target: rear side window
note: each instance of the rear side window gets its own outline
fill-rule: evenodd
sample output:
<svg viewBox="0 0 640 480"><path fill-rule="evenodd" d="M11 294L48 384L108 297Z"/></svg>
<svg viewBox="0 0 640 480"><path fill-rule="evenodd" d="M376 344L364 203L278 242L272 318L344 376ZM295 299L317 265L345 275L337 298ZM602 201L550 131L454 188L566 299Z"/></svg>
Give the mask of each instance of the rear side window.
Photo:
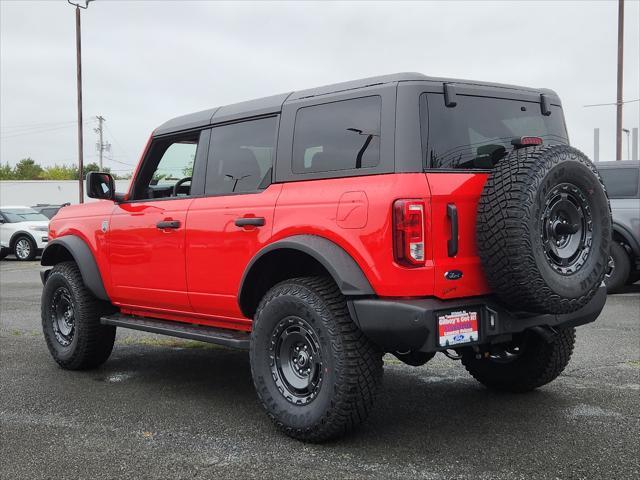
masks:
<svg viewBox="0 0 640 480"><path fill-rule="evenodd" d="M292 169L294 173L309 173L359 169L378 166L380 158L381 97L372 96L300 108L296 115L294 132Z"/></svg>
<svg viewBox="0 0 640 480"><path fill-rule="evenodd" d="M599 172L610 198L631 198L638 197L638 185L640 172L640 168L602 168Z"/></svg>
<svg viewBox="0 0 640 480"><path fill-rule="evenodd" d="M205 195L222 195L226 194L255 192L269 185L271 176L275 146L277 123L277 116L215 127L212 129L207 166Z"/></svg>
<svg viewBox="0 0 640 480"><path fill-rule="evenodd" d="M550 116L542 115L539 103L502 99L458 95L456 107L446 108L442 94L422 94L421 99L421 125L423 146L426 150L425 167L429 169L490 169L513 149L512 140L517 137L526 136L537 136L543 139L544 144L568 144L562 109L552 104Z"/></svg>

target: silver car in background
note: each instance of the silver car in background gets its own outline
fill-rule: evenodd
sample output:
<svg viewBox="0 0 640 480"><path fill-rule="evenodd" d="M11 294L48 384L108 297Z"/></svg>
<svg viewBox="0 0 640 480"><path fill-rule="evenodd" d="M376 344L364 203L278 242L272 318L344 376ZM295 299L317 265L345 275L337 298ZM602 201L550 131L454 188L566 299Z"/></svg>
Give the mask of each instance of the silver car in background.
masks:
<svg viewBox="0 0 640 480"><path fill-rule="evenodd" d="M626 284L632 283L640 279L640 161L612 161L610 162L600 162L596 164L610 199L612 214L613 238L609 263L609 270L605 279L609 293L617 292Z"/></svg>

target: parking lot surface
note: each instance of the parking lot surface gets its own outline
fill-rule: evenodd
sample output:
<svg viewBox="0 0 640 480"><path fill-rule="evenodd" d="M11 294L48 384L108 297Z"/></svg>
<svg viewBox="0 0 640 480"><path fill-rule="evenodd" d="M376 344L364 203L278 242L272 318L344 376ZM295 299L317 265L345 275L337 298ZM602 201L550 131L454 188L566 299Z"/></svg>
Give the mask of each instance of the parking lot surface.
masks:
<svg viewBox="0 0 640 480"><path fill-rule="evenodd" d="M386 356L384 386L373 415L362 428L342 440L322 445L303 444L277 432L259 406L252 386L247 353L120 329L111 359L99 369L82 373L62 370L51 360L40 330L40 293L39 266L37 262L0 261L0 479L76 478L262 478L266 479L395 478L447 479L452 478L640 478L640 285L630 286L626 294L610 296L602 316L593 324L579 328L573 361L559 379L531 394L493 394L474 381L459 363L440 355L423 367L410 367Z"/></svg>

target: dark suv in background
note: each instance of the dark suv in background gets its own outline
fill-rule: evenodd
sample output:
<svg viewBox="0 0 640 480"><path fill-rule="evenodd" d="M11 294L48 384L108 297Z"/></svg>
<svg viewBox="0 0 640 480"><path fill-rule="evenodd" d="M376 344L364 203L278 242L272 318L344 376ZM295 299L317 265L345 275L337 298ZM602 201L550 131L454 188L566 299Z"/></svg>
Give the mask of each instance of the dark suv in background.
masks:
<svg viewBox="0 0 640 480"><path fill-rule="evenodd" d="M52 219L58 212L62 208L71 204L68 202L59 205L55 204L38 204L31 207L34 210L46 216L47 218Z"/></svg>
<svg viewBox="0 0 640 480"><path fill-rule="evenodd" d="M612 161L597 163L597 167L609 195L612 214L613 239L609 264L609 271L605 279L609 293L613 293L620 290L625 284L634 283L640 279L640 161L624 161L618 162Z"/></svg>

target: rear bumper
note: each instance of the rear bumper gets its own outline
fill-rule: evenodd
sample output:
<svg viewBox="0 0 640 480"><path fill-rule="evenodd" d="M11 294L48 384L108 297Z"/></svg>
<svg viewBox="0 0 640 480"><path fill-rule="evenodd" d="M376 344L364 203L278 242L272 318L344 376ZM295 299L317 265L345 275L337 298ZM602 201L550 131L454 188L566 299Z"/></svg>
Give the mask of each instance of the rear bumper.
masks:
<svg viewBox="0 0 640 480"><path fill-rule="evenodd" d="M480 314L478 325L478 342L459 345L461 347L477 344L488 344L508 341L511 335L532 327L542 326L555 327L571 327L581 325L595 321L604 307L607 298L606 287L601 286L590 302L584 308L569 314L535 314L510 311L492 296L450 300L441 300L433 298L411 299L353 299L348 302L349 309L354 320L361 330L375 343L388 352L404 352L409 350L427 352L446 350L439 345L437 313L472 308L479 310Z"/></svg>

